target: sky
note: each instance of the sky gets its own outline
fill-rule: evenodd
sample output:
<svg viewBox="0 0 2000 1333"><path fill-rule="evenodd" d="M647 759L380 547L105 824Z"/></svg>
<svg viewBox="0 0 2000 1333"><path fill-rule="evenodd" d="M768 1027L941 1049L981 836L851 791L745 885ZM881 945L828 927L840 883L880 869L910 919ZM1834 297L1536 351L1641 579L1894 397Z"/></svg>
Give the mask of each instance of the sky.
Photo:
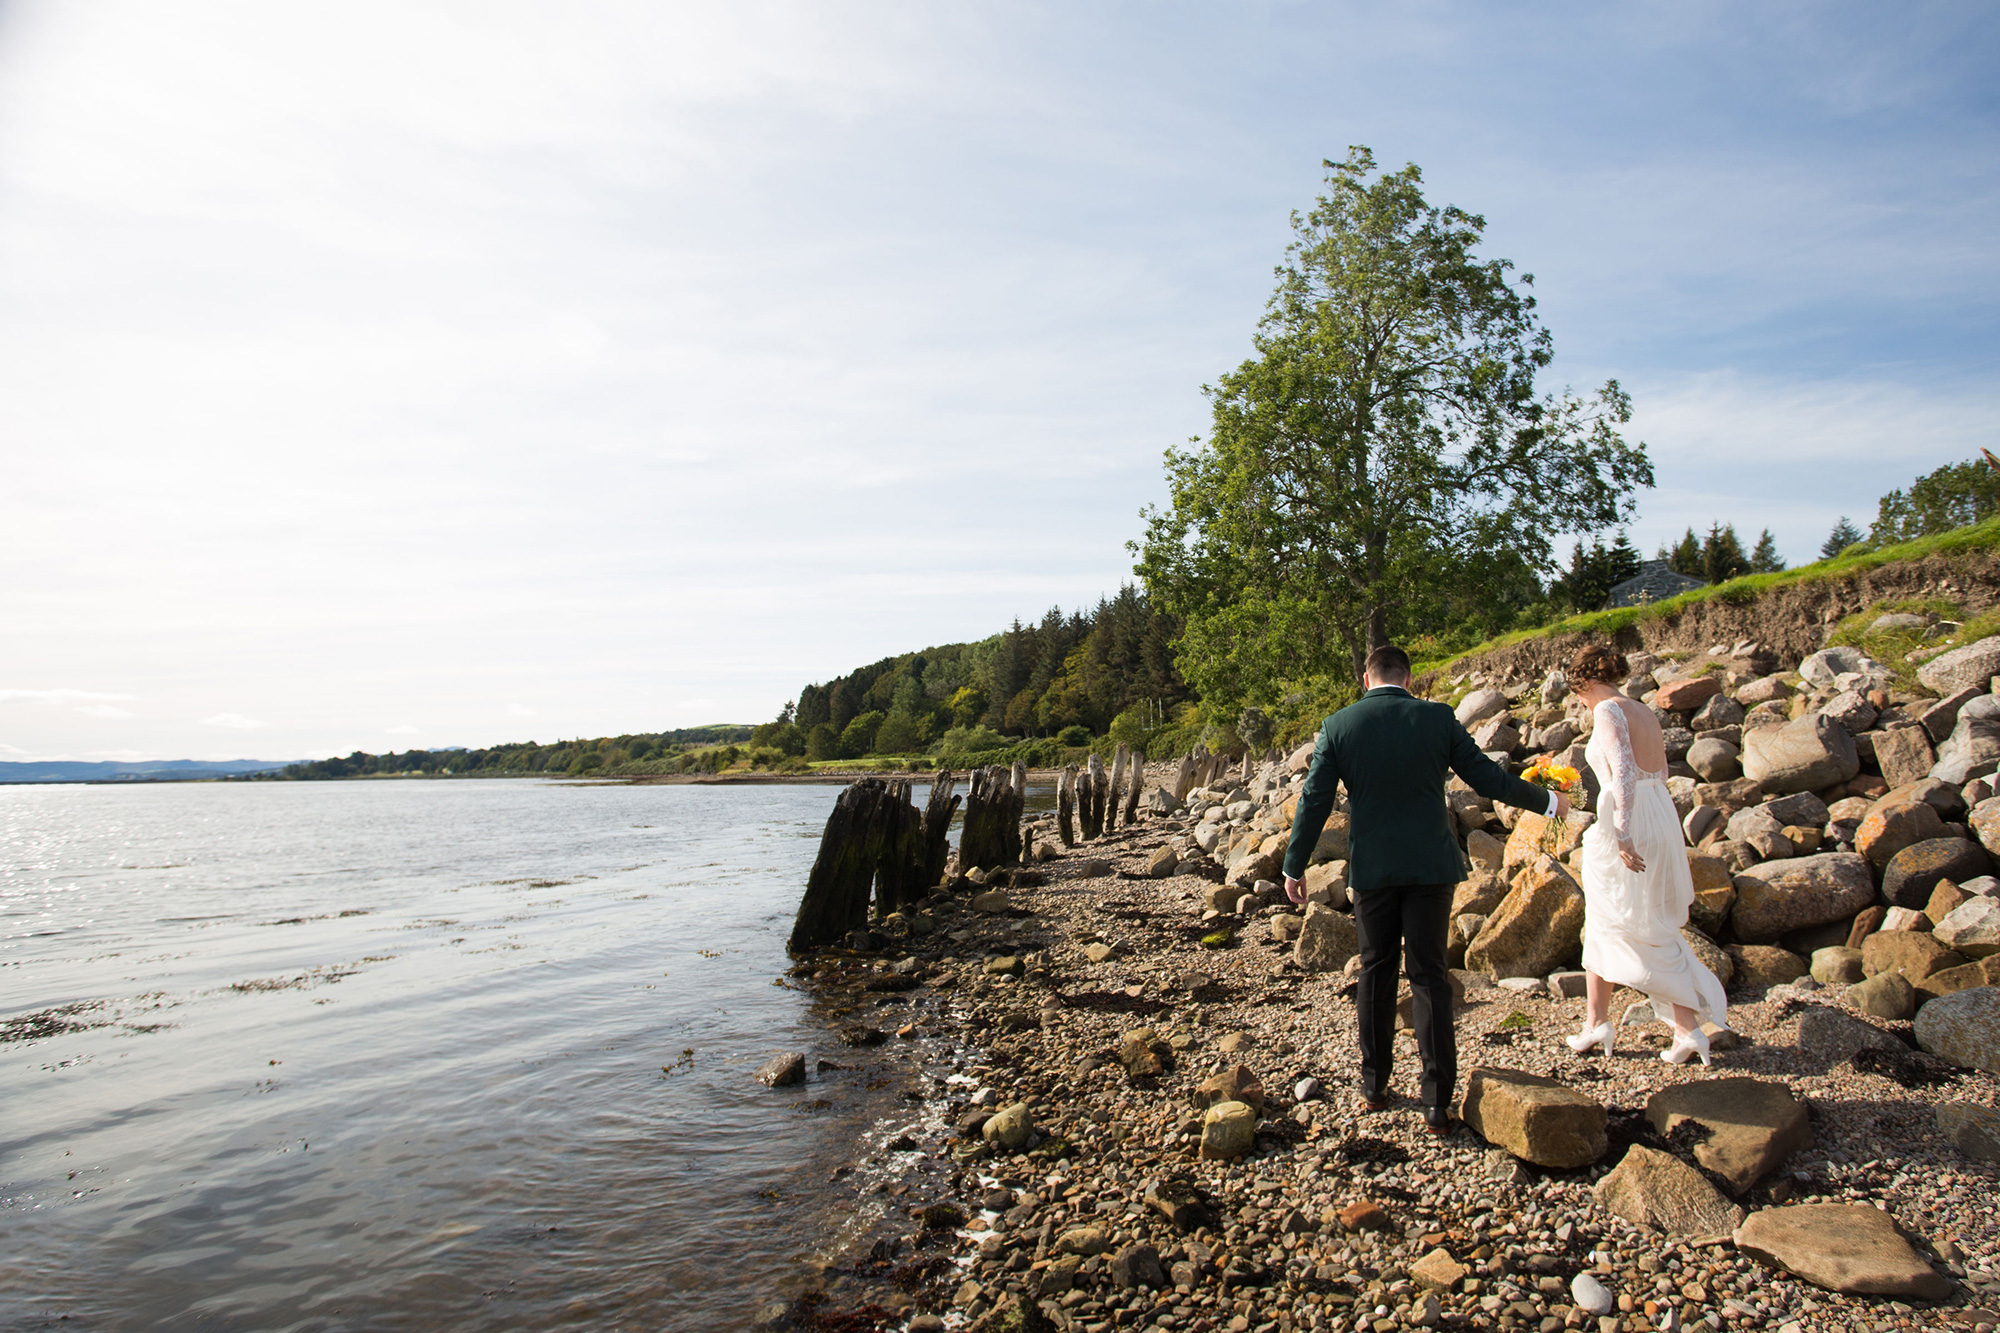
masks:
<svg viewBox="0 0 2000 1333"><path fill-rule="evenodd" d="M305 757L768 720L805 682L1108 595L1129 578L1140 508L1163 500L1162 452L1206 430L1204 385L1245 358L1290 227L1351 143L1423 168L1428 196L1487 218L1485 251L1530 272L1557 352L1545 388L1623 382L1658 473L1631 532L1641 550L1721 520L1805 563L1843 514L1865 527L1882 492L2000 441L1998 10L1979 4L730 3L0 2L0 760Z"/></svg>

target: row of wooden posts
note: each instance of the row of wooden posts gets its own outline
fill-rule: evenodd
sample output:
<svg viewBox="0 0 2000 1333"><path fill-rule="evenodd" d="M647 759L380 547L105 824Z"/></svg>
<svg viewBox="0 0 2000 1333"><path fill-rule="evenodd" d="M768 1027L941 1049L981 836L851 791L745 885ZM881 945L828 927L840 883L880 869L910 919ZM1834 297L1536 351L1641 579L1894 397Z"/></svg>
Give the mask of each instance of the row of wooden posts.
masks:
<svg viewBox="0 0 2000 1333"><path fill-rule="evenodd" d="M1021 831L1028 771L1018 761L1010 768L994 766L972 771L965 796L955 795L956 775L949 770L936 773L921 813L911 799L910 781L861 778L841 793L828 820L789 941L792 953L839 942L868 923L871 897L876 921L921 899L943 879L950 852L946 834L962 799L965 808L957 862L961 871L1019 864L1031 851ZM1084 766L1066 765L1057 781L1057 833L1066 847L1103 837L1136 821L1143 786L1145 755L1120 742L1109 770L1095 753ZM1171 784L1178 801L1196 787L1213 786L1229 778L1232 759L1200 749L1182 760ZM1244 755L1241 780L1249 778L1254 759Z"/></svg>

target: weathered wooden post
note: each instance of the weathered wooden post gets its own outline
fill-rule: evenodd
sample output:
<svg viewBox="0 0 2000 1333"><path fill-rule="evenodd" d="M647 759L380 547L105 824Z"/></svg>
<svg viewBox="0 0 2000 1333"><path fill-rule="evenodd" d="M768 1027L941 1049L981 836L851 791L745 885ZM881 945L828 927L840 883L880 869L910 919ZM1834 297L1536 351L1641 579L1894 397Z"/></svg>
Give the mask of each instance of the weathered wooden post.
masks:
<svg viewBox="0 0 2000 1333"><path fill-rule="evenodd" d="M1107 801L1108 780L1101 758L1094 754L1089 757L1085 772L1080 776L1079 789L1080 818L1084 838L1088 840L1100 837L1104 832L1104 818Z"/></svg>
<svg viewBox="0 0 2000 1333"><path fill-rule="evenodd" d="M959 852L959 865L962 873L976 866L989 869L1018 861L1021 853L1020 819L1023 807L1024 790L1013 786L1008 771L994 765L971 774Z"/></svg>
<svg viewBox="0 0 2000 1333"><path fill-rule="evenodd" d="M830 814L787 947L793 953L839 942L851 931L866 926L871 886L876 890L878 916L922 894L919 814L910 803L908 783L887 784L879 778L861 779L842 792Z"/></svg>
<svg viewBox="0 0 2000 1333"><path fill-rule="evenodd" d="M1172 785L1172 793L1177 801L1185 801L1187 794L1195 785L1195 755L1191 753L1181 758Z"/></svg>
<svg viewBox="0 0 2000 1333"><path fill-rule="evenodd" d="M1073 808L1075 796L1077 770L1074 764L1064 766L1058 782L1058 833L1065 847L1074 847Z"/></svg>
<svg viewBox="0 0 2000 1333"><path fill-rule="evenodd" d="M1108 834L1117 827L1124 775L1129 759L1129 748L1123 740L1116 744L1109 780L1109 798L1105 812L1105 830Z"/></svg>
<svg viewBox="0 0 2000 1333"><path fill-rule="evenodd" d="M1129 786L1126 802L1124 821L1128 827L1135 822L1143 789L1146 757L1143 751L1134 750L1131 757Z"/></svg>
<svg viewBox="0 0 2000 1333"><path fill-rule="evenodd" d="M941 882L950 851L947 837L951 820L962 800L955 792L955 774L948 770L936 774L923 816L922 832L924 887L934 886Z"/></svg>

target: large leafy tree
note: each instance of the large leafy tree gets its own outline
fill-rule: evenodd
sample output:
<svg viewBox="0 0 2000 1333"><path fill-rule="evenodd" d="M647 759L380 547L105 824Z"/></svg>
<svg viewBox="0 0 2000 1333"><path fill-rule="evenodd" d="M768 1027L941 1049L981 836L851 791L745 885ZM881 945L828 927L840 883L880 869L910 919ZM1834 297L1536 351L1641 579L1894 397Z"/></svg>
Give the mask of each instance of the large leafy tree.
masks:
<svg viewBox="0 0 2000 1333"><path fill-rule="evenodd" d="M1633 489L1653 481L1645 447L1621 438L1630 400L1613 380L1590 402L1568 394L1538 395L1535 378L1551 359L1551 338L1535 316L1529 274L1512 280L1510 263L1477 255L1484 218L1426 202L1417 166L1378 175L1370 150L1356 146L1342 163L1327 162L1326 191L1311 211L1291 218L1295 236L1256 335L1255 355L1207 389L1213 413L1209 439L1167 453L1170 504L1148 509L1138 568L1161 607L1182 619L1179 665L1207 699L1220 705L1272 696L1288 678L1356 672L1369 649L1397 638L1436 632L1510 560L1551 569L1551 535L1604 529L1630 519Z"/></svg>

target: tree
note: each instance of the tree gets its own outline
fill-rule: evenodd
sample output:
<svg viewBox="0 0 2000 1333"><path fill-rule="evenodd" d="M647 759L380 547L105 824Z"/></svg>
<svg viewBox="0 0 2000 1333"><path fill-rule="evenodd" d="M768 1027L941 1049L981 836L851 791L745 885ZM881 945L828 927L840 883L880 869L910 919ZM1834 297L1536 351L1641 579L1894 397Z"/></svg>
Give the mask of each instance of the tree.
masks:
<svg viewBox="0 0 2000 1333"><path fill-rule="evenodd" d="M1913 482L1907 493L1898 489L1881 498L1868 541L1877 547L1937 534L1982 521L2000 511L2000 464L1976 461L1943 466Z"/></svg>
<svg viewBox="0 0 2000 1333"><path fill-rule="evenodd" d="M1750 563L1743 551L1733 525L1712 524L1701 550L1699 569L1694 573L1713 586L1750 573Z"/></svg>
<svg viewBox="0 0 2000 1333"><path fill-rule="evenodd" d="M1692 577L1703 577L1704 562L1702 544L1690 526L1680 542L1669 551L1663 551L1662 556L1674 571Z"/></svg>
<svg viewBox="0 0 2000 1333"><path fill-rule="evenodd" d="M1757 543L1750 556L1750 572L1755 573L1774 573L1786 569L1786 562L1778 555L1772 533L1768 528L1763 530Z"/></svg>
<svg viewBox="0 0 2000 1333"><path fill-rule="evenodd" d="M1550 535L1608 527L1631 516L1633 489L1653 483L1645 447L1627 444L1615 428L1630 419L1630 400L1613 380L1589 403L1567 394L1537 397L1535 376L1552 359L1551 338L1535 316L1528 275L1513 283L1508 261L1476 257L1484 219L1425 201L1417 167L1376 176L1372 153L1356 146L1343 164L1327 163L1326 192L1309 213L1291 219L1295 236L1254 340L1255 355L1205 390L1213 405L1210 437L1166 454L1170 506L1142 511L1148 525L1137 567L1157 605L1183 621L1176 649L1182 672L1212 705L1277 696L1280 681L1335 671L1352 680L1370 648L1439 625L1451 595L1472 586L1468 568L1493 552L1521 553L1539 568L1550 564Z"/></svg>
<svg viewBox="0 0 2000 1333"><path fill-rule="evenodd" d="M1640 559L1625 533L1620 532L1612 545L1607 547L1599 535L1587 549L1580 540L1574 545L1569 569L1549 587L1550 600L1566 605L1574 612L1589 612L1602 609L1607 603L1611 588L1635 575L1640 567Z"/></svg>
<svg viewBox="0 0 2000 1333"><path fill-rule="evenodd" d="M813 761L826 761L840 758L840 736L829 723L823 722L812 727L807 735L804 754L806 758Z"/></svg>
<svg viewBox="0 0 2000 1333"><path fill-rule="evenodd" d="M1821 559L1828 560L1835 558L1849 547L1862 540L1863 535L1844 514L1838 521L1820 550Z"/></svg>

